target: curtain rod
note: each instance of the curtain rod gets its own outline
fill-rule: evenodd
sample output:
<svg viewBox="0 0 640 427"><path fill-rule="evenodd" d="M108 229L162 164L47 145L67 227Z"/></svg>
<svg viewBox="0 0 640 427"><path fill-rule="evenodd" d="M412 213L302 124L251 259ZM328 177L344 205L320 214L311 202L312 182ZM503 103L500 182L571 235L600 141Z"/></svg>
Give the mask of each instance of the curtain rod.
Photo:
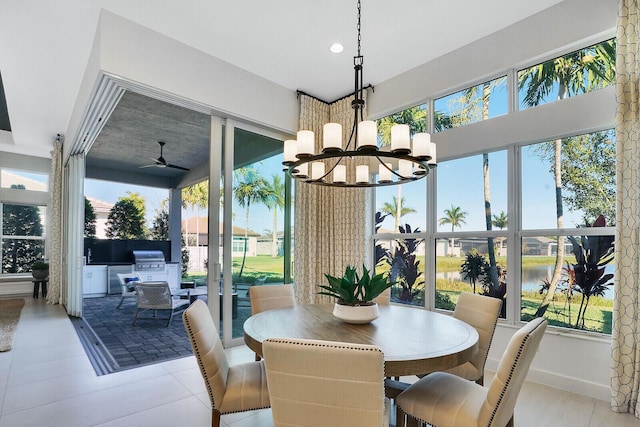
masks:
<svg viewBox="0 0 640 427"><path fill-rule="evenodd" d="M330 105L340 101L344 99L354 95L356 93L354 92L353 92L341 97L330 102L328 102L315 96L309 94L301 90L296 90L297 97L299 98L300 95L304 95L316 100L324 103ZM375 89L373 85L370 84L362 88L365 89L371 89L375 93Z"/></svg>

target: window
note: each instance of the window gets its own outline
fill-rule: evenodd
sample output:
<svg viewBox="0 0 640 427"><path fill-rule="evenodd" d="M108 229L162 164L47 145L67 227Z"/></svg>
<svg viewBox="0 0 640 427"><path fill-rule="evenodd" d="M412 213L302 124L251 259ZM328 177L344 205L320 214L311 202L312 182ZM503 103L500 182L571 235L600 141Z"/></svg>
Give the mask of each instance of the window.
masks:
<svg viewBox="0 0 640 427"><path fill-rule="evenodd" d="M234 237L232 243L232 251L235 255L237 253L239 254L243 254L245 250L248 250L247 241L249 240L241 237Z"/></svg>
<svg viewBox="0 0 640 427"><path fill-rule="evenodd" d="M424 306L425 302L425 251L426 209L426 179L388 187L379 187L375 188L376 206L376 232L381 235L390 234L395 237L377 239L375 243L376 273L388 272L390 280L397 282L391 289L391 301L397 303ZM411 136L427 130L426 105L422 104L383 118L377 121L379 145L384 146L390 144L391 127L395 124L409 124Z"/></svg>
<svg viewBox="0 0 640 427"><path fill-rule="evenodd" d="M507 203L507 150L457 159L440 163L438 167L437 210L437 234L435 249L436 278L435 283L435 308L451 310L461 292L473 292L500 298L506 308L507 281L507 234L508 226Z"/></svg>
<svg viewBox="0 0 640 427"><path fill-rule="evenodd" d="M518 76L518 91L520 110L599 89L615 83L615 38L570 53L565 55L519 71Z"/></svg>
<svg viewBox="0 0 640 427"><path fill-rule="evenodd" d="M375 241L376 263L376 274L387 273L390 280L396 283L391 287L391 301L395 303L424 306L425 302L425 251L424 238L412 236L395 239L379 239Z"/></svg>
<svg viewBox="0 0 640 427"><path fill-rule="evenodd" d="M506 75L498 78L457 92L435 100L434 103L435 117L434 126L436 132L477 122L501 115L506 114L507 110L507 98Z"/></svg>
<svg viewBox="0 0 640 427"><path fill-rule="evenodd" d="M615 154L616 148L614 130L606 130L522 147L522 223L524 229L574 228L585 224L585 221L592 222L602 213L610 225L615 222ZM556 181L561 183L561 222L558 221L558 212L556 208ZM560 153L561 175L556 176L554 167L556 153Z"/></svg>
<svg viewBox="0 0 640 427"><path fill-rule="evenodd" d="M1 207L2 211L2 231L1 235L2 257L2 274L21 273L31 272L31 266L34 262L44 260L46 212L46 206L33 206L3 203Z"/></svg>
<svg viewBox="0 0 640 427"><path fill-rule="evenodd" d="M506 229L508 224L507 219L507 161L506 150L448 161L440 162L437 169L438 179L437 198L438 232L448 232L499 229ZM487 220L487 212L490 216Z"/></svg>
<svg viewBox="0 0 640 427"><path fill-rule="evenodd" d="M400 187L400 193L394 186L376 189L376 230L373 236L377 271L387 271L398 283L392 289L392 302L433 307L444 310L454 310L460 292L475 292L502 299L503 305L501 316L511 322L527 321L536 316L545 316L552 326L610 335L615 262L613 257L616 189L615 135L612 129L583 134L570 128L591 129L594 125L583 119L570 123L553 133L573 136L525 145L522 141L531 141L534 137L521 120L533 115L527 112L477 127L471 124L508 112L506 76L480 85L434 100L433 128L437 131L451 129L441 140L454 143L439 162L434 181L423 187L421 181ZM519 101L522 108L602 88L614 82L614 40L609 40L509 75L509 79L518 82ZM460 135L467 140L472 129L490 142L484 132L514 134L517 141L504 143L486 152L455 139ZM575 103L563 103L549 108L556 111L573 113ZM409 265L408 275L411 286L403 286L400 270ZM403 252L403 240L411 243L410 257ZM453 129L470 123L469 131ZM417 212L396 213L412 207ZM436 195L427 194L434 186Z"/></svg>
<svg viewBox="0 0 640 427"><path fill-rule="evenodd" d="M521 255L522 321L539 316L545 316L552 325L610 334L615 264L613 260L616 186L614 130L606 130L522 147L522 217L523 231ZM570 229L563 233L538 233L535 229ZM556 174L556 155L561 169Z"/></svg>

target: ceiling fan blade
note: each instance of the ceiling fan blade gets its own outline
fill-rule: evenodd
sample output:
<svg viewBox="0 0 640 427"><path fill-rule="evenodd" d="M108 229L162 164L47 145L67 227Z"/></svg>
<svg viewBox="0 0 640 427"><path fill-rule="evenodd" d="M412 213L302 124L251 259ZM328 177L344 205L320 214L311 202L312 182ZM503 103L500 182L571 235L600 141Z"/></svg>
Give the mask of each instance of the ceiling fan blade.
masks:
<svg viewBox="0 0 640 427"><path fill-rule="evenodd" d="M186 171L190 171L190 169L184 167L171 164L167 164L166 166L170 168L178 169L181 170Z"/></svg>
<svg viewBox="0 0 640 427"><path fill-rule="evenodd" d="M157 141L160 146L160 157L156 158L150 158L155 163L148 165L140 166L140 168L158 167L161 168L167 167L181 170L186 171L190 171L190 169L184 167L171 164L168 164L163 156L163 148L166 143L161 141Z"/></svg>

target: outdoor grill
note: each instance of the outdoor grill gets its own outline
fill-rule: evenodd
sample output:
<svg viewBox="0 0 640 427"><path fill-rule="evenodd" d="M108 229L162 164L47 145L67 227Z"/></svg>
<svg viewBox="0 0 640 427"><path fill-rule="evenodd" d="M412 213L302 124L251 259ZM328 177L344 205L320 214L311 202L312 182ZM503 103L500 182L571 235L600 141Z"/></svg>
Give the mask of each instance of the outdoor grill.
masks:
<svg viewBox="0 0 640 427"><path fill-rule="evenodd" d="M165 271L165 259L164 255L162 251L152 250L134 250L133 253L135 267L134 270L139 272L150 271Z"/></svg>

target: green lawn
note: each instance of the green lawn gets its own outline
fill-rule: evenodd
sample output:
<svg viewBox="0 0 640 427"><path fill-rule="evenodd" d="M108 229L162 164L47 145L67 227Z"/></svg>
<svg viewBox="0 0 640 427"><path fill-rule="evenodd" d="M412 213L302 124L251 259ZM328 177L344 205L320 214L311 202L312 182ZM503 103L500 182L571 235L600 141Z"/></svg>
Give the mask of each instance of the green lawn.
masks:
<svg viewBox="0 0 640 427"><path fill-rule="evenodd" d="M284 282L284 257L273 258L269 255L263 255L265 256L247 257L241 281L250 283L259 277L267 276L267 283L280 283ZM234 257L232 269L235 279L240 271L242 263L242 257ZM206 273L201 274L195 274L187 276L190 280L197 279L205 279Z"/></svg>

